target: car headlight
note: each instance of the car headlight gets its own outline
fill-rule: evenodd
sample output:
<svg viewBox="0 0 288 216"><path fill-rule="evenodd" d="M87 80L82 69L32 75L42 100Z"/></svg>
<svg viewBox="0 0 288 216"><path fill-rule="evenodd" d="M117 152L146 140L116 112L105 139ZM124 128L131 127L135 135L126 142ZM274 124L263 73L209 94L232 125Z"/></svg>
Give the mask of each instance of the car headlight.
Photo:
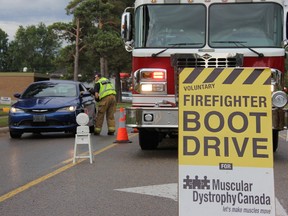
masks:
<svg viewBox="0 0 288 216"><path fill-rule="evenodd" d="M272 102L273 106L280 108L280 107L284 107L287 103L287 96L285 92L281 91L275 91L277 92L273 92L272 95Z"/></svg>
<svg viewBox="0 0 288 216"><path fill-rule="evenodd" d="M59 112L72 112L76 111L77 107L75 106L68 106L70 107L65 107L58 110L56 111Z"/></svg>
<svg viewBox="0 0 288 216"><path fill-rule="evenodd" d="M12 107L10 109L11 114L12 113L24 113L24 110L18 108Z"/></svg>

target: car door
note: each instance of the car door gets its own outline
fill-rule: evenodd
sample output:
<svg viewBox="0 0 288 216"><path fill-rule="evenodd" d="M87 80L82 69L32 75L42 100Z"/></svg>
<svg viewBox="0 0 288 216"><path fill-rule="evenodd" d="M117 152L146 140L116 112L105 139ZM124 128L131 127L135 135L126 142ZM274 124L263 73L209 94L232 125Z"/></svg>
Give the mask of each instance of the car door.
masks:
<svg viewBox="0 0 288 216"><path fill-rule="evenodd" d="M88 126L94 126L94 122L96 113L96 102L94 97L87 89L84 85L80 83L79 86L80 96L80 100L84 109L84 111L89 117L89 121Z"/></svg>

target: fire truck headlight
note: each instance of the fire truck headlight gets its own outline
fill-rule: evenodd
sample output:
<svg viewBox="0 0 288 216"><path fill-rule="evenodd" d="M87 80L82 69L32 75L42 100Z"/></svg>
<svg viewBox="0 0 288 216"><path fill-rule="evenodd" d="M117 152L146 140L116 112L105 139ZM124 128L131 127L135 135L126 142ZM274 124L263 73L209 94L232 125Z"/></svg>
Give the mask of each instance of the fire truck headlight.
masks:
<svg viewBox="0 0 288 216"><path fill-rule="evenodd" d="M163 84L154 84L153 87L153 91L158 92L163 92L165 88Z"/></svg>
<svg viewBox="0 0 288 216"><path fill-rule="evenodd" d="M272 95L272 102L273 106L280 108L280 107L284 107L287 103L288 99L287 101L287 96L285 92L281 91L275 91L277 92L273 92Z"/></svg>
<svg viewBox="0 0 288 216"><path fill-rule="evenodd" d="M151 92L152 90L152 84L142 84L141 87L141 91L144 92Z"/></svg>
<svg viewBox="0 0 288 216"><path fill-rule="evenodd" d="M141 93L166 93L166 85L163 83L142 83L141 86Z"/></svg>
<svg viewBox="0 0 288 216"><path fill-rule="evenodd" d="M158 94L167 94L167 73L166 69L156 68L142 68L137 70L136 70L133 76L134 89L137 93L144 94L151 94L149 95Z"/></svg>

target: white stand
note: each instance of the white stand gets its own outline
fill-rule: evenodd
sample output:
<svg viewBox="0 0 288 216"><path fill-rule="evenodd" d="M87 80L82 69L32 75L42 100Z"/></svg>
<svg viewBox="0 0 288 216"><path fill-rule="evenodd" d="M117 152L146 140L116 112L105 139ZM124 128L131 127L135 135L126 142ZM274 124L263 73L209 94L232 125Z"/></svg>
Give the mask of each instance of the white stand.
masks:
<svg viewBox="0 0 288 216"><path fill-rule="evenodd" d="M87 115L88 114L80 113L77 117L76 119L78 124L82 125L77 127L77 132L75 136L74 155L73 159L73 163L75 163L77 158L89 158L92 165L94 157L95 156L93 156L91 144L91 138L89 130L89 126L83 126L88 123L86 123L87 117L89 121L89 119ZM79 145L88 145L88 151L89 149L88 155L78 155L77 152L77 146Z"/></svg>

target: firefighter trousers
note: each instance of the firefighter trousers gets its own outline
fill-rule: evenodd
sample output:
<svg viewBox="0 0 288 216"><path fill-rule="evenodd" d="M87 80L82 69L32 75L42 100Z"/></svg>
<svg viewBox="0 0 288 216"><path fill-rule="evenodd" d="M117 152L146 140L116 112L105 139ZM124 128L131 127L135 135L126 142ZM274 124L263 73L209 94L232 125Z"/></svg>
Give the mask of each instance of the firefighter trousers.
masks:
<svg viewBox="0 0 288 216"><path fill-rule="evenodd" d="M115 131L115 115L114 117L116 110L116 96L114 95L108 95L100 100L98 103L98 110L95 122L95 134L100 134L102 127L105 115L106 113L106 118L108 129L108 133L114 133Z"/></svg>

